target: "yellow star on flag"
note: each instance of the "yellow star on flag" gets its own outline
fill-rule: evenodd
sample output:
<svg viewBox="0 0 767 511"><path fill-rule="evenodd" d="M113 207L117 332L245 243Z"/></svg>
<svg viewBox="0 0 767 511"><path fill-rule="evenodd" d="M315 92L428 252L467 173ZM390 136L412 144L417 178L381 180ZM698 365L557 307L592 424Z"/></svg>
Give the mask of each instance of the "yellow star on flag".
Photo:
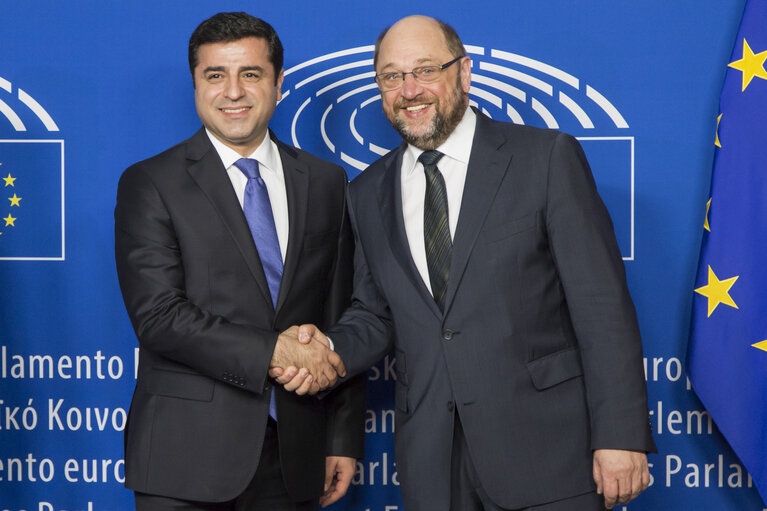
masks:
<svg viewBox="0 0 767 511"><path fill-rule="evenodd" d="M742 92L746 89L754 77L758 77L767 80L767 72L764 67L764 63L767 58L767 51L754 54L744 37L743 50L743 55L741 59L728 64L728 66L738 70L742 72Z"/></svg>
<svg viewBox="0 0 767 511"><path fill-rule="evenodd" d="M711 202L711 197L707 202L706 209L706 213L704 221L704 229L710 232L710 226L708 218Z"/></svg>
<svg viewBox="0 0 767 511"><path fill-rule="evenodd" d="M719 139L718 132L720 122L723 114L720 114L717 118L717 123L715 137L715 146L720 148L722 147Z"/></svg>
<svg viewBox="0 0 767 511"><path fill-rule="evenodd" d="M14 196L8 198L11 203L11 207L15 206L20 207L20 200L23 198L18 197L14 192Z"/></svg>
<svg viewBox="0 0 767 511"><path fill-rule="evenodd" d="M12 177L10 173L9 173L7 177L3 178L2 178L5 182L5 187L10 186L15 187L14 182L17 178Z"/></svg>
<svg viewBox="0 0 767 511"><path fill-rule="evenodd" d="M767 340L765 340L754 344L751 344L753 345L751 346L764 351L767 351Z"/></svg>
<svg viewBox="0 0 767 511"><path fill-rule="evenodd" d="M8 213L10 214L6 217L2 219L6 221L5 226L15 226L14 221L15 223L16 218L12 217L10 213Z"/></svg>
<svg viewBox="0 0 767 511"><path fill-rule="evenodd" d="M708 298L708 312L707 317L710 317L713 312L720 303L730 306L737 309L739 309L729 294L730 289L739 277L737 276L720 281L715 274L709 264L708 269L708 284L694 290L696 292Z"/></svg>

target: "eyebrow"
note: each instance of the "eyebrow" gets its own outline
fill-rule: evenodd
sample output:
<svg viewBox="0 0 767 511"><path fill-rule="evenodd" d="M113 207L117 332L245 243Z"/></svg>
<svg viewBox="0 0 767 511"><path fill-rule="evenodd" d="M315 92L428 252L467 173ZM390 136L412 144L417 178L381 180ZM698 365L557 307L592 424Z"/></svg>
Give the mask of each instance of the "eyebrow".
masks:
<svg viewBox="0 0 767 511"><path fill-rule="evenodd" d="M431 63L435 62L434 59L428 57L424 57L424 58L417 59L415 62L416 66L414 67L417 67L426 63ZM392 63L388 63L380 69L385 70L390 68L397 69L399 68Z"/></svg>
<svg viewBox="0 0 767 511"><path fill-rule="evenodd" d="M223 66L209 66L201 71L205 74L212 72L226 72L226 68ZM260 66L243 66L238 69L238 73L246 71L255 71L263 73L264 69Z"/></svg>

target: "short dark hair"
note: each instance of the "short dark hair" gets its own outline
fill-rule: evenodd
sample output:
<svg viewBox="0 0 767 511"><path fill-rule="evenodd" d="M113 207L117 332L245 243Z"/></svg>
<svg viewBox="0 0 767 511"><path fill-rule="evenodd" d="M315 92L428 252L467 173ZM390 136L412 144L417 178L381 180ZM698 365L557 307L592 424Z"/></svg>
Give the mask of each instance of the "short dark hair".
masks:
<svg viewBox="0 0 767 511"><path fill-rule="evenodd" d="M201 45L213 43L231 42L250 37L265 39L267 43L269 59L274 68L276 85L279 73L283 67L283 46L273 27L265 21L243 12L223 12L214 15L201 23L195 30L189 39L188 55L190 71L194 80L194 71L198 63L198 52Z"/></svg>
<svg viewBox="0 0 767 511"><path fill-rule="evenodd" d="M447 44L448 50L454 58L466 56L464 45L454 28L448 24L438 19L433 19L438 25L442 32ZM380 47L383 39L391 28L391 25L382 30L375 43L374 58L374 69L376 69Z"/></svg>

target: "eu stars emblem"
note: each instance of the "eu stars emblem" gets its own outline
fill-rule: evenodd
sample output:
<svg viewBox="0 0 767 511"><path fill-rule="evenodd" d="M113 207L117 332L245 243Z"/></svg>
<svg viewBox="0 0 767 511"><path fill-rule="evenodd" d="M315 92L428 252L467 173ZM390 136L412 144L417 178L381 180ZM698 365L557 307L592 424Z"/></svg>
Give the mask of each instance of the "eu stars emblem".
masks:
<svg viewBox="0 0 767 511"><path fill-rule="evenodd" d="M63 165L63 141L49 140L0 140L0 260L62 260L64 256Z"/></svg>

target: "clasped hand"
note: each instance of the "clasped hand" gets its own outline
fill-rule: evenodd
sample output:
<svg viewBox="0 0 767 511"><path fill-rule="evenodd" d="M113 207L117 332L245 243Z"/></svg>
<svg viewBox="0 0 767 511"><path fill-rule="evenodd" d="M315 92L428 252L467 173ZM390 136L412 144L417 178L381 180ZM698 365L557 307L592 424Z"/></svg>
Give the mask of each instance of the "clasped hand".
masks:
<svg viewBox="0 0 767 511"><path fill-rule="evenodd" d="M330 349L330 344L326 336L313 325L304 325L300 327L294 326L279 334L270 366L269 375L289 391L295 392L300 395L308 394L312 395L335 384L339 376L343 378L346 374L345 367L339 356Z"/></svg>

